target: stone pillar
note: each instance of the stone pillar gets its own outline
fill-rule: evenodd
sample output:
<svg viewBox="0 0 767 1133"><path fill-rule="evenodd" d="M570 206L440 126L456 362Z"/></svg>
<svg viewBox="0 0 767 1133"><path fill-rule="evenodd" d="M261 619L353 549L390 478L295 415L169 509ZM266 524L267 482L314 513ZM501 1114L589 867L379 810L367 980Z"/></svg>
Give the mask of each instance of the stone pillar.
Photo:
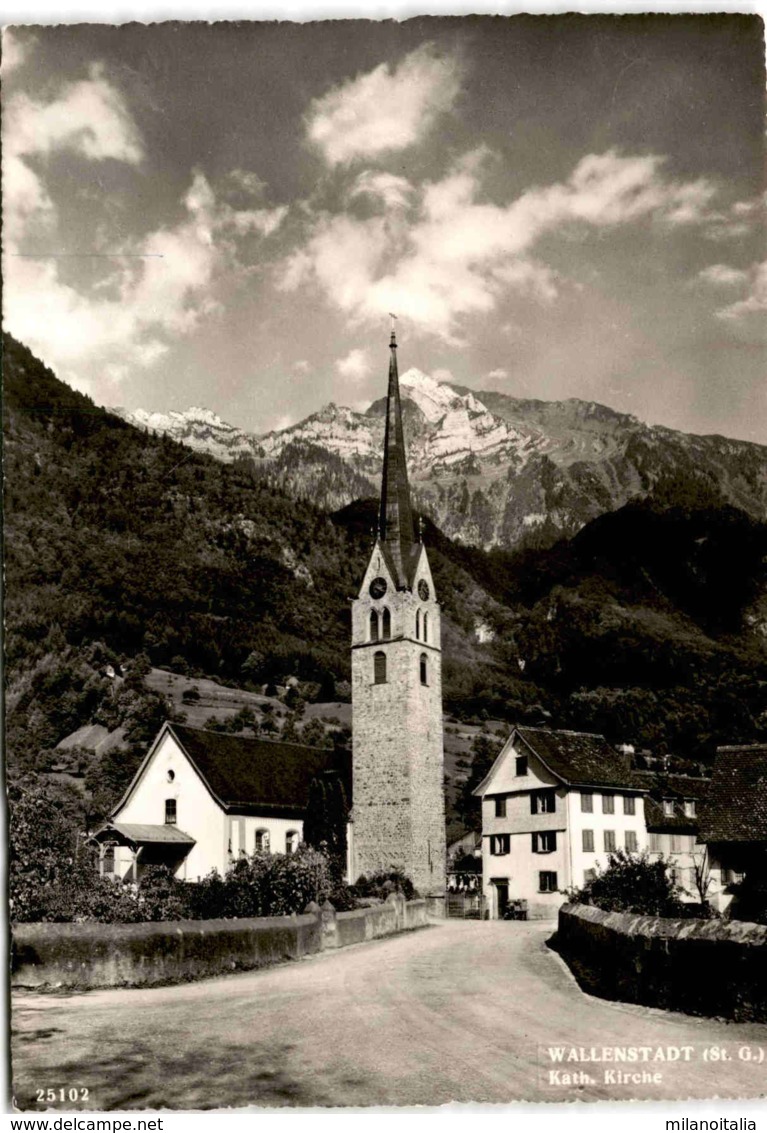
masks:
<svg viewBox="0 0 767 1133"><path fill-rule="evenodd" d="M336 910L329 900L326 900L321 907L320 912L322 924L322 945L323 949L338 947L338 938L336 918Z"/></svg>

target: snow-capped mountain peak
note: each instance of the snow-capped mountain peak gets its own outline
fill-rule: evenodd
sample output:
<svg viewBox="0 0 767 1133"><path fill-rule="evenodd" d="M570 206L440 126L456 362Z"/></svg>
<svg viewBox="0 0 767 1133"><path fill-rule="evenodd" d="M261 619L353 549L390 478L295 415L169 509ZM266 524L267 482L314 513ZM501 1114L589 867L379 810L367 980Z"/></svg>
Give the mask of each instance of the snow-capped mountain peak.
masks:
<svg viewBox="0 0 767 1133"><path fill-rule="evenodd" d="M438 423L450 409L454 408L465 400L448 386L441 383L416 368L410 368L400 378L400 386L403 394L416 404L429 422Z"/></svg>

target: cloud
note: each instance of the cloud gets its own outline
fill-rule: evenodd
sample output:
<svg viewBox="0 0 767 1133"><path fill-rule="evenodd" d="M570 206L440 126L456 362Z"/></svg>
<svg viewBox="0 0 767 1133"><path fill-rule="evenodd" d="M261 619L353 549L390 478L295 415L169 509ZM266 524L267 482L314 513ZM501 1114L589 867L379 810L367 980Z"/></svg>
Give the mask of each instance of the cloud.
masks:
<svg viewBox="0 0 767 1133"><path fill-rule="evenodd" d="M509 377L509 371L503 368L496 368L487 373L487 377L489 380L496 381L503 381Z"/></svg>
<svg viewBox="0 0 767 1133"><path fill-rule="evenodd" d="M30 45L34 41L28 39L24 44L20 41L11 29L6 28L2 30L2 75L5 80L11 72L19 67L24 63L28 53Z"/></svg>
<svg viewBox="0 0 767 1133"><path fill-rule="evenodd" d="M3 122L4 155L2 177L6 244L14 245L32 225L49 231L56 219L54 205L41 177L28 163L28 158L44 158L57 150L70 150L93 162L111 159L136 166L142 160L143 150L139 136L120 94L107 80L101 67L95 65L90 68L89 79L67 85L58 96L49 102L36 101L21 93L14 95L8 103Z"/></svg>
<svg viewBox="0 0 767 1133"><path fill-rule="evenodd" d="M762 314L767 312L767 261L753 265L749 274L749 291L745 298L715 312L719 319L739 321L750 315Z"/></svg>
<svg viewBox="0 0 767 1133"><path fill-rule="evenodd" d="M473 314L493 311L502 295L511 291L545 302L553 302L563 282L554 271L531 254L537 241L556 232L574 228L606 229L649 219L667 230L704 222L715 188L706 181L678 182L663 176L664 159L657 156L623 156L614 151L582 158L566 181L528 190L505 206L483 200L483 169L489 153L481 148L464 155L442 179L412 188L410 206L403 207L403 193L383 197L383 212L364 219L326 212L313 216L305 242L282 265L278 285L287 291L314 284L352 321L379 319L390 310L404 313L420 328L456 344L461 320ZM366 172L354 184L375 185L380 174Z"/></svg>
<svg viewBox="0 0 767 1133"><path fill-rule="evenodd" d="M698 279L717 287L728 287L742 284L749 279L748 272L722 264L714 264L698 272Z"/></svg>
<svg viewBox="0 0 767 1133"><path fill-rule="evenodd" d="M3 187L5 231L5 315L7 327L77 387L122 381L132 367L145 368L154 365L168 352L170 339L191 333L203 318L218 310L211 288L222 269L236 267L238 240L247 235L268 236L282 224L287 208L238 209L218 197L202 172L196 172L181 203L181 219L142 236L116 237L108 226L94 222L91 253L98 255L105 271L96 283L76 285L71 274L63 278L56 257L32 258L22 252L32 238L44 232L52 247L60 240L58 211L46 185L46 159L56 151L69 150L91 164L111 160L136 168L143 162L143 143L122 97L98 64L92 65L87 79L66 85L46 102L19 93L10 99L4 119ZM255 190L254 175L236 171L240 189Z"/></svg>
<svg viewBox="0 0 767 1133"><path fill-rule="evenodd" d="M718 242L740 238L751 233L756 229L761 229L765 220L765 207L767 203L767 193L752 199L734 202L727 210L711 212L702 233L709 239Z"/></svg>
<svg viewBox="0 0 767 1133"><path fill-rule="evenodd" d="M375 198L388 208L405 207L409 204L414 188L406 178L389 173L368 170L361 173L350 190L350 198L365 195Z"/></svg>
<svg viewBox="0 0 767 1133"><path fill-rule="evenodd" d="M388 151L404 149L419 141L434 123L438 116L451 108L460 89L460 65L455 57L438 55L431 43L412 51L395 69L384 63L373 70L337 87L312 102L307 118L307 136L320 150L329 165L345 164L361 158L374 157Z"/></svg>
<svg viewBox="0 0 767 1133"><path fill-rule="evenodd" d="M228 177L229 181L236 187L254 197L260 197L264 192L267 186L265 182L253 171L238 169L234 169L229 172Z"/></svg>
<svg viewBox="0 0 767 1133"><path fill-rule="evenodd" d="M365 377L370 371L371 367L368 355L365 350L355 348L350 351L348 355L336 362L336 370L344 377L359 380Z"/></svg>
<svg viewBox="0 0 767 1133"><path fill-rule="evenodd" d="M9 105L4 129L12 151L18 154L46 154L56 149L70 149L92 160L114 159L135 164L143 158L143 148L136 129L120 94L106 79L102 65L95 64L90 67L89 79L68 85L58 98L46 103L36 101L23 94L14 95Z"/></svg>
<svg viewBox="0 0 767 1133"><path fill-rule="evenodd" d="M186 335L196 327L200 318L216 309L208 290L219 254L213 242L209 200L201 201L197 180L185 199L186 217L176 227L160 229L135 242L126 242L112 262L110 297L103 297L103 290L84 294L59 278L57 260L7 257L6 266L5 316L8 329L59 370L59 375L84 387L103 370L113 381L125 375L129 366L146 368L159 360L167 351L166 335Z"/></svg>
<svg viewBox="0 0 767 1133"><path fill-rule="evenodd" d="M183 217L175 226L160 228L141 238L127 240L117 249L106 284L83 293L60 279L56 259L6 258L5 316L8 329L58 370L61 377L83 388L104 377L114 383L125 377L132 367L144 368L154 365L169 350L169 340L192 333L203 319L220 309L212 294L215 281L225 271L230 274L235 248L232 235L238 231L238 212L219 200L204 175L197 171L182 201Z"/></svg>

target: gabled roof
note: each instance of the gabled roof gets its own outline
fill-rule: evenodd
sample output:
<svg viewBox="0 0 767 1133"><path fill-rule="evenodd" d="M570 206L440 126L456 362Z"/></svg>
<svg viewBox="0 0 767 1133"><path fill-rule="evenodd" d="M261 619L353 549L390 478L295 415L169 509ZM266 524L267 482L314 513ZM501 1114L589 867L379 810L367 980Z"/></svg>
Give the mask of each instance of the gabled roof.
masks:
<svg viewBox="0 0 767 1133"><path fill-rule="evenodd" d="M559 731L527 727L516 727L515 732L534 754L538 756L550 771L568 785L592 787L611 787L642 792L645 788L638 784L630 767L629 757L619 753L609 744L603 735L563 730Z"/></svg>
<svg viewBox="0 0 767 1133"><path fill-rule="evenodd" d="M711 780L707 778L678 775L661 772L636 771L634 775L637 782L645 786L649 793L645 803L645 816L647 829L654 832L669 831L698 832L702 803L706 796ZM696 817L690 817L684 814L684 800L694 800L696 804ZM663 805L663 799L674 799L674 816L665 815Z"/></svg>
<svg viewBox="0 0 767 1133"><path fill-rule="evenodd" d="M348 800L351 804L351 778L348 758L333 751L302 745L220 733L173 723L169 729L215 797L225 809L240 812L285 812L299 815L305 810L308 800L310 783L316 776L327 773L340 774L344 780Z"/></svg>
<svg viewBox="0 0 767 1133"><path fill-rule="evenodd" d="M708 842L767 842L767 744L743 746L718 747L710 788L702 810L700 826L702 840Z"/></svg>

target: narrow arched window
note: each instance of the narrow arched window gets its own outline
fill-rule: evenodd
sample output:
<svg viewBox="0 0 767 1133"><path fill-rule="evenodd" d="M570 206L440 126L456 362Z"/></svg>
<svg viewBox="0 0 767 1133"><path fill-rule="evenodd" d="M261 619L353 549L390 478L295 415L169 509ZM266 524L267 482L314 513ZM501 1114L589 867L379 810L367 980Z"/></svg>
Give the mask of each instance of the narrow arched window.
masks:
<svg viewBox="0 0 767 1133"><path fill-rule="evenodd" d="M424 642L428 642L428 613L424 611L423 622L423 638Z"/></svg>
<svg viewBox="0 0 767 1133"><path fill-rule="evenodd" d="M386 654L382 651L377 651L374 655L374 683L379 684L386 683L387 679L386 664Z"/></svg>
<svg viewBox="0 0 767 1133"><path fill-rule="evenodd" d="M385 607L382 614L382 623L383 625L382 636L385 641L391 638L391 617L389 609Z"/></svg>
<svg viewBox="0 0 767 1133"><path fill-rule="evenodd" d="M370 635L369 639L372 641L379 641L379 628L378 613L374 608L370 613Z"/></svg>
<svg viewBox="0 0 767 1133"><path fill-rule="evenodd" d="M299 842L299 833L296 831L288 831L286 834L286 853L289 854L295 853L298 848Z"/></svg>
<svg viewBox="0 0 767 1133"><path fill-rule="evenodd" d="M420 678L421 684L426 685L428 684L428 680L427 657L425 653L422 653L420 657Z"/></svg>
<svg viewBox="0 0 767 1133"><path fill-rule="evenodd" d="M420 631L421 613L419 608L416 613L416 638L420 640Z"/></svg>
<svg viewBox="0 0 767 1133"><path fill-rule="evenodd" d="M256 830L255 837L255 850L257 851L268 852L270 848L270 835L267 829L260 828Z"/></svg>

